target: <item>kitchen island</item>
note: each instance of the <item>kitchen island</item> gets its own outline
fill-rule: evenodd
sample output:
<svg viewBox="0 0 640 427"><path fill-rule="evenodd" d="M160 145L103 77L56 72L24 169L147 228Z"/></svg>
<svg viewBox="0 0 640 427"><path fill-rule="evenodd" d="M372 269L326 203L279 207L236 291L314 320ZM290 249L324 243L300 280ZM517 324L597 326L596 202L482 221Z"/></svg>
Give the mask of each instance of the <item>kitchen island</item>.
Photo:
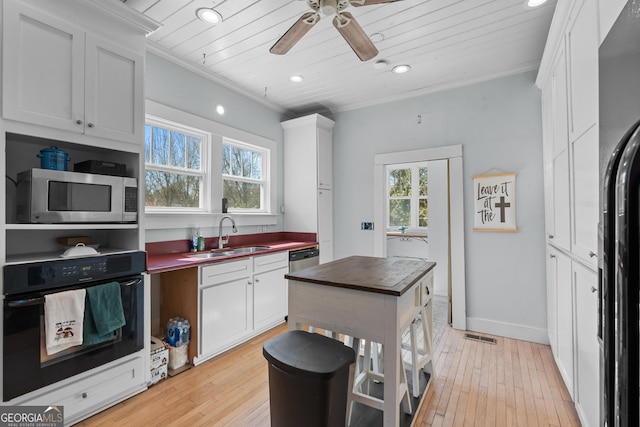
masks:
<svg viewBox="0 0 640 427"><path fill-rule="evenodd" d="M383 258L352 256L286 275L289 282L288 312L290 330L311 326L377 343L384 344L384 383L383 426L396 427L400 425L400 401L403 396L399 393L400 377L400 349L403 331L407 328L430 296L435 263L417 259L399 258Z"/></svg>

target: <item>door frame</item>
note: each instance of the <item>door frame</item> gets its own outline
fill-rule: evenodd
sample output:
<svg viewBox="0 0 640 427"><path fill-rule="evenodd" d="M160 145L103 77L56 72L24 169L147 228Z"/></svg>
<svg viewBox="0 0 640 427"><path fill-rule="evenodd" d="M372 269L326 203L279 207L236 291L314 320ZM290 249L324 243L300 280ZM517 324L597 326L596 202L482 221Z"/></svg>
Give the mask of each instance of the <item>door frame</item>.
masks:
<svg viewBox="0 0 640 427"><path fill-rule="evenodd" d="M466 330L465 262L464 249L464 217L463 194L463 161L462 144L399 152L378 154L374 158L374 224L381 224L374 231L374 256L386 257L387 253L386 227L387 205L385 201L386 175L386 169L387 165L435 160L448 160L449 196L449 267L450 295L452 302L452 325L455 329Z"/></svg>

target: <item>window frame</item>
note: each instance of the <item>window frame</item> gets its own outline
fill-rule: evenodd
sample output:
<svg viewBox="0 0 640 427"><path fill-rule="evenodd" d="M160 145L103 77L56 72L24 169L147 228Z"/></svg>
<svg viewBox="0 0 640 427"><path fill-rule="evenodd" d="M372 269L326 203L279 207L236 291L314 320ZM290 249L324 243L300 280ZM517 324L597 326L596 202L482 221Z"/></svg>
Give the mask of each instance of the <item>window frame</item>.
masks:
<svg viewBox="0 0 640 427"><path fill-rule="evenodd" d="M386 177L385 182L386 215L385 228L388 232L395 232L400 231L401 226L390 226L390 215L389 208L391 200L410 200L410 218L412 225L407 227L405 231L427 232L429 227L428 202L429 197L428 192L428 184L426 197L419 194L420 190L420 181L419 170L423 168L427 169L427 177L428 175L428 162L417 162L393 164L386 165L385 170ZM400 170L403 169L411 169L411 196L390 196L390 174L392 170ZM423 227L419 226L419 203L421 199L427 200L427 226Z"/></svg>
<svg viewBox="0 0 640 427"><path fill-rule="evenodd" d="M207 156L211 169L208 195L210 199L207 207L198 211L173 210L151 211L145 210L145 215L141 219L146 230L166 230L176 236L182 236L183 231L178 229L187 229L191 232L195 227L204 230L213 227L217 231L218 222L222 216L227 215L222 213L222 145L225 138L241 142L268 150L269 154L269 159L267 167L268 179L268 194L265 194L265 213L247 212L231 212L238 226L258 226L265 230L267 226L278 226L278 218L281 214L278 210L278 197L280 181L280 171L276 162L279 157L279 148L283 144L270 139L248 132L150 100L145 100L146 111L145 118L152 117L206 132L210 135L209 151ZM141 172L140 176L144 177L145 166L144 145L140 149L140 160L139 165ZM144 179L140 178L139 185L144 185ZM218 172L214 173L215 168Z"/></svg>
<svg viewBox="0 0 640 427"><path fill-rule="evenodd" d="M262 177L260 180L233 175L224 174L221 161L221 175L223 186L225 179L235 181L261 185L261 209L249 209L233 208L229 207L228 213L248 214L253 213L261 214L270 213L268 209L267 202L269 200L270 188L270 158L271 154L269 149L244 142L225 137L223 138L221 150L223 153L225 145L260 153L262 158L261 165L261 173Z"/></svg>
<svg viewBox="0 0 640 427"><path fill-rule="evenodd" d="M199 172L184 168L169 166L164 166L146 162L146 146L145 144L143 157L144 165L144 173L140 175L146 180L146 172L148 169L201 177L200 194L200 206L191 208L187 207L165 207L145 206L145 213L153 214L156 213L182 213L186 214L197 213L202 213L210 211L211 177L212 172L210 155L211 141L211 133L169 120L157 117L148 114L145 119L145 127L148 125L159 128L184 134L190 136L196 136L201 138L200 157L200 163L201 167Z"/></svg>

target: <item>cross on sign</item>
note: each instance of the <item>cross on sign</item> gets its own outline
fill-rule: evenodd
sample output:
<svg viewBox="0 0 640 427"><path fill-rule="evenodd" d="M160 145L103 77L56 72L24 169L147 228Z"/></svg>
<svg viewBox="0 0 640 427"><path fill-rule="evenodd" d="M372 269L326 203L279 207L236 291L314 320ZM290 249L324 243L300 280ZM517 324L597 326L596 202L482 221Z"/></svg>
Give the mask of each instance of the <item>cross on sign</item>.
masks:
<svg viewBox="0 0 640 427"><path fill-rule="evenodd" d="M502 196L500 198L500 202L495 204L495 207L500 209L500 222L503 223L505 222L505 209L511 206L509 202L505 202L505 198L506 197Z"/></svg>

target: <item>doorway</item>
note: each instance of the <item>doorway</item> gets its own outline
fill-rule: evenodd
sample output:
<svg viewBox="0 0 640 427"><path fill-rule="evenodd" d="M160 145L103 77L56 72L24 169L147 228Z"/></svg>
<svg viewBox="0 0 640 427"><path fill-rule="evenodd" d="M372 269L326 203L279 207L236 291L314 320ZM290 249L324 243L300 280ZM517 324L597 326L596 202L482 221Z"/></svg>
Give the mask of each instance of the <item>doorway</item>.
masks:
<svg viewBox="0 0 640 427"><path fill-rule="evenodd" d="M387 224L388 210L385 194L388 167L397 164L443 160L447 161L448 195L448 222L447 226L448 242L446 254L438 254L448 260L448 295L452 326L457 329L466 330L465 270L464 251L463 192L462 145L454 145L402 152L379 154L375 156L374 175L374 219L377 224ZM387 257L387 233L386 226L380 226L376 228L374 239L374 256Z"/></svg>

